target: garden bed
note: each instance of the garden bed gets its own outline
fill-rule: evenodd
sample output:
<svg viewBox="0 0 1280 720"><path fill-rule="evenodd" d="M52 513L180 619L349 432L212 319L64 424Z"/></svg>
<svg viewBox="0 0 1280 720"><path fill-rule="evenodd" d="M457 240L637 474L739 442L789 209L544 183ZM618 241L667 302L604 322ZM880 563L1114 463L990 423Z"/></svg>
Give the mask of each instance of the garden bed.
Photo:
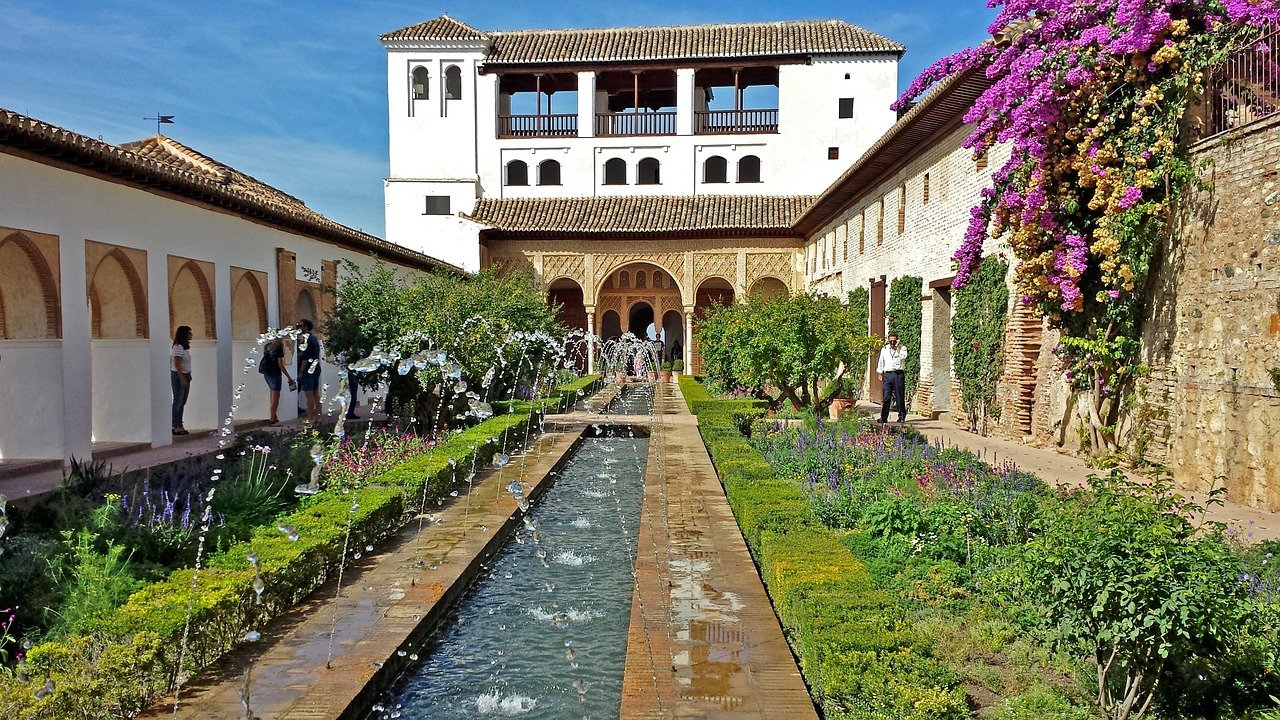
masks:
<svg viewBox="0 0 1280 720"><path fill-rule="evenodd" d="M1117 657L1158 637L1169 660L1159 662L1150 713L1162 717L1267 717L1268 695L1280 695L1275 676L1280 589L1270 548L1233 546L1213 527L1197 528L1183 522L1187 508L1163 487L1131 487L1114 478L1097 478L1088 492L1060 495L1012 466L992 468L968 453L934 447L915 434L879 433L857 425L780 429L759 421L763 411L750 401L719 400L683 377L681 384L730 501L814 697L827 718L957 719L973 717L1069 720L1100 717L1094 652L1098 648L1118 648ZM1124 678L1109 676L1108 687L1124 688ZM1117 702L1106 716L1120 717Z"/></svg>
<svg viewBox="0 0 1280 720"><path fill-rule="evenodd" d="M373 545L399 528L425 502L444 500L456 486L456 473L485 465L496 448L522 444L545 411L575 402L598 382L598 378L585 378L558 389L553 397L512 403L507 414L498 415L447 438L432 450L361 481L358 487L323 491L302 501L298 509L252 531L250 538L202 559L198 569L182 568L132 594L122 606L101 614L88 627L61 640L34 645L13 676L0 677L0 717L11 718L130 717L172 688L178 678L193 674L245 639L246 633L285 611L323 583L338 566L344 549ZM262 579L261 596L254 590L257 576ZM256 571L248 557L256 556Z"/></svg>

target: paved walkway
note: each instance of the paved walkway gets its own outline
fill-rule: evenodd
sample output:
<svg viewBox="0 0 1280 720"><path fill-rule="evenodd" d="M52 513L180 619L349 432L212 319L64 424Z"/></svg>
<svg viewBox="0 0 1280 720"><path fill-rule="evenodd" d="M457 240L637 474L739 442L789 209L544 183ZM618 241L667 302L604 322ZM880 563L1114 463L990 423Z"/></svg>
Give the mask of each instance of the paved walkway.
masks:
<svg viewBox="0 0 1280 720"><path fill-rule="evenodd" d="M814 720L818 717L696 427L674 382L655 385L655 406L645 483L645 495L637 553L637 574L624 674L621 720L664 720L680 718Z"/></svg>
<svg viewBox="0 0 1280 720"><path fill-rule="evenodd" d="M1084 487L1088 475L1106 472L1087 466L1083 459L1045 448L999 438L981 436L965 431L948 420L931 420L910 416L907 424L925 434L928 438L940 441L946 445L968 449L989 462L1013 461L1022 469L1035 474L1051 485L1064 488ZM1232 502L1228 502L1211 508L1207 515L1209 519L1226 523L1238 538L1251 542L1280 538L1280 513L1273 513ZM1182 491L1192 501L1202 504L1208 499L1203 493ZM864 413L873 412L878 416L879 406L860 405L858 409Z"/></svg>
<svg viewBox="0 0 1280 720"><path fill-rule="evenodd" d="M237 720L247 717L242 701L246 670L251 667L250 704L254 717L263 720L333 720L368 705L414 657L409 657L452 603L459 598L485 558L507 537L506 529L518 522L517 505L505 489L514 479L535 486L528 493L535 498L548 475L575 444L580 429L547 433L503 470L483 473L470 493L435 513L441 524L411 522L381 549L356 567L348 567L340 596L335 600L336 582L331 581L312 594L303 604L265 627L260 642L242 645L182 689L179 710L175 715L172 696L157 705L142 718L174 717L195 720ZM331 643L335 615L339 620Z"/></svg>

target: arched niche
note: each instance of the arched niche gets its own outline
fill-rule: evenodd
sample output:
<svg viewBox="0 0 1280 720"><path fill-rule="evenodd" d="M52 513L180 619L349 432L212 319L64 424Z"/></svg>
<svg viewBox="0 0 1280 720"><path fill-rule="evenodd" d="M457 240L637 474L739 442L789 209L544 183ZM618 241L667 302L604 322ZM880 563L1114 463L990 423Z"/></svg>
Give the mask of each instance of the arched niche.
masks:
<svg viewBox="0 0 1280 720"><path fill-rule="evenodd" d="M232 336L234 340L255 340L261 334L266 332L268 325L268 317L265 296L265 273L237 268L232 268Z"/></svg>
<svg viewBox="0 0 1280 720"><path fill-rule="evenodd" d="M774 277L762 277L752 284L748 294L751 298L768 299L772 299L778 297L784 297L789 295L789 290L786 284L781 280Z"/></svg>
<svg viewBox="0 0 1280 720"><path fill-rule="evenodd" d="M606 340L619 337L622 333L619 313L614 310L608 310L603 313L600 331L599 332L600 337Z"/></svg>
<svg viewBox="0 0 1280 720"><path fill-rule="evenodd" d="M91 334L93 339L140 339L149 337L147 296L145 281L145 252L90 242L86 244L89 283L87 287L91 319Z"/></svg>
<svg viewBox="0 0 1280 720"><path fill-rule="evenodd" d="M191 326L194 339L216 339L214 294L211 280L213 264L189 259L169 256L170 292L170 335L181 325Z"/></svg>
<svg viewBox="0 0 1280 720"><path fill-rule="evenodd" d="M735 299L735 293L731 282L721 277L708 277L700 283L695 294L695 316L702 319L713 305L728 305L733 303Z"/></svg>
<svg viewBox="0 0 1280 720"><path fill-rule="evenodd" d="M639 301L632 304L628 309L628 331L642 339L647 338L646 332L649 325L656 324L654 307L646 301Z"/></svg>
<svg viewBox="0 0 1280 720"><path fill-rule="evenodd" d="M57 279L53 271L56 266L32 237L22 233L12 233L0 239L0 268L3 268L4 283L0 285L0 339L46 339L59 337L61 333L60 302ZM55 242L51 248L56 250L56 238L49 238Z"/></svg>
<svg viewBox="0 0 1280 720"><path fill-rule="evenodd" d="M585 330L587 326L587 315L584 300L584 293L582 287L572 279L566 278L560 278L553 281L548 288L547 297L548 303L553 306L558 306L557 321L565 328Z"/></svg>
<svg viewBox="0 0 1280 720"><path fill-rule="evenodd" d="M299 292L295 305L295 322L305 319L309 319L315 324L320 324L317 315L317 304L315 296L311 289L303 287Z"/></svg>

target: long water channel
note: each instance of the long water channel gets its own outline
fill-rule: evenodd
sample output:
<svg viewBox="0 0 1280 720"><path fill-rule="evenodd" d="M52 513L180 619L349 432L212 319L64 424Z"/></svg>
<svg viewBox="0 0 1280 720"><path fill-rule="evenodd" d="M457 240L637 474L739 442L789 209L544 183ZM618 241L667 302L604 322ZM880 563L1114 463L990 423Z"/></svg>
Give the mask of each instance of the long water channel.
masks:
<svg viewBox="0 0 1280 720"><path fill-rule="evenodd" d="M636 543L649 439L630 429L589 428L572 457L504 548L486 563L486 569L421 651L422 659L405 673L369 715L370 720L511 717L556 719L618 717L634 577ZM642 390L627 410L649 412Z"/></svg>

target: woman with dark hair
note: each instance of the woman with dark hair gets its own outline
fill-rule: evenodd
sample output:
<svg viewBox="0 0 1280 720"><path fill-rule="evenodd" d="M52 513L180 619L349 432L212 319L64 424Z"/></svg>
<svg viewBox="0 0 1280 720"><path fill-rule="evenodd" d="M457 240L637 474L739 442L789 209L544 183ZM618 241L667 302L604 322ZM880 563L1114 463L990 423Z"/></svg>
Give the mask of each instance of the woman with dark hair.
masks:
<svg viewBox="0 0 1280 720"><path fill-rule="evenodd" d="M269 389L270 407L270 414L269 425L279 425L279 420L277 414L283 378L288 378L288 384L291 391L296 388L296 384L289 372L285 357L284 339L276 338L264 344L263 357L259 365L259 369Z"/></svg>
<svg viewBox="0 0 1280 720"><path fill-rule="evenodd" d="M183 426L183 413L190 389L192 364L190 350L192 331L191 326L181 325L176 330L171 351L171 387L173 396L171 418L173 436L190 434Z"/></svg>

